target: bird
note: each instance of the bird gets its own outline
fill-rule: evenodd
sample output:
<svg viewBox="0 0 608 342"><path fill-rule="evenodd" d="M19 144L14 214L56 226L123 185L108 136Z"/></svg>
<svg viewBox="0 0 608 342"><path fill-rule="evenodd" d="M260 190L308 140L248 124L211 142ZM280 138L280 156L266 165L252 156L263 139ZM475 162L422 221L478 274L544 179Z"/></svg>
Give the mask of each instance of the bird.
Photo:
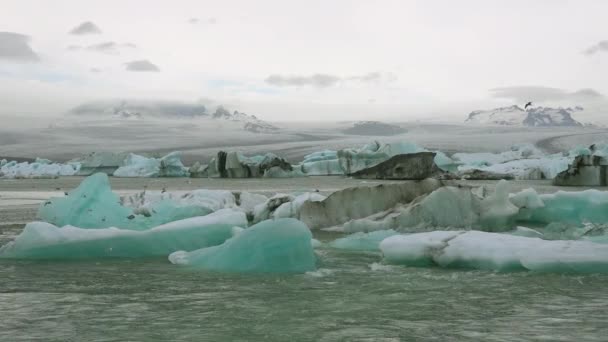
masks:
<svg viewBox="0 0 608 342"><path fill-rule="evenodd" d="M532 102L527 102L524 107L524 109L527 109L528 106L532 106Z"/></svg>

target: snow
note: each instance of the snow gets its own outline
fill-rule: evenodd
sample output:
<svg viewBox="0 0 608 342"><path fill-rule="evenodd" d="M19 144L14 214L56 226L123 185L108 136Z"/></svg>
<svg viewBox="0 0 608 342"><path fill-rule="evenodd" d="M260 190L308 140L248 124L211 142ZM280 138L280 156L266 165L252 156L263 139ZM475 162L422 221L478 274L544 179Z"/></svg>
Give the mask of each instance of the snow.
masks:
<svg viewBox="0 0 608 342"><path fill-rule="evenodd" d="M587 273L608 272L608 245L584 241L550 241L534 238L503 234L474 231L436 231L432 232L393 236L381 241L380 248L386 262L393 264L401 264L411 266L437 266L449 268L464 268L503 271L530 270L530 271L567 273L574 272Z"/></svg>
<svg viewBox="0 0 608 342"><path fill-rule="evenodd" d="M229 239L221 245L197 250L190 252L180 251L169 254L169 261L175 264L191 266L195 268L211 271L245 273L305 273L316 269L316 262L311 242L312 236L306 225L296 219L277 219L264 221L244 230L240 233Z"/></svg>
<svg viewBox="0 0 608 342"><path fill-rule="evenodd" d="M516 105L508 107L502 107L489 110L480 110L471 112L465 122L470 124L487 125L522 126L538 127L551 126L582 126L582 124L571 117L571 114L584 110L580 107L572 108L568 108L532 107L526 110Z"/></svg>

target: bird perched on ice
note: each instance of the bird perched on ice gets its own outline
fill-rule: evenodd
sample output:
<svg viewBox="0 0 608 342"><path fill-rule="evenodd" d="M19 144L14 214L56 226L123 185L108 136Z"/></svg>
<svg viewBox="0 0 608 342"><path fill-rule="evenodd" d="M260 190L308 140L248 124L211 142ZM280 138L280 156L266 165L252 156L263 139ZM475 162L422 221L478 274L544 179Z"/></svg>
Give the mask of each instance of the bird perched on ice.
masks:
<svg viewBox="0 0 608 342"><path fill-rule="evenodd" d="M527 109L528 106L532 106L532 102L529 102L525 104L524 109Z"/></svg>

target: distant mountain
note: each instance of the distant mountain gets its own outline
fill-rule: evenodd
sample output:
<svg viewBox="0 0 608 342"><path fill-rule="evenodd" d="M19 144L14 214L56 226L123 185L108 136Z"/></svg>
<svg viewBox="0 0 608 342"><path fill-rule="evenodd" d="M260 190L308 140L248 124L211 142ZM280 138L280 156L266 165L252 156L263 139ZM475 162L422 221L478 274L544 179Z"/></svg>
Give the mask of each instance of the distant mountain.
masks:
<svg viewBox="0 0 608 342"><path fill-rule="evenodd" d="M572 118L572 113L581 112L585 109L579 106L572 108L571 107L565 108L535 107L525 110L515 104L514 106L497 108L490 110L480 110L471 112L464 123L487 125L521 126L528 127L574 126L583 126L581 123Z"/></svg>
<svg viewBox="0 0 608 342"><path fill-rule="evenodd" d="M352 127L342 130L343 133L351 135L387 136L399 134L407 132L407 130L397 125L389 124L376 121L363 121L354 123Z"/></svg>
<svg viewBox="0 0 608 342"><path fill-rule="evenodd" d="M278 130L278 128L269 123L259 119L255 116L236 111L230 112L222 106L218 106L213 113L208 112L208 108L201 104L193 104L165 101L145 101L141 100L123 101L101 101L86 103L72 109L68 114L87 116L95 116L96 118L109 117L122 120L144 120L148 118L186 119L205 118L216 120L226 120L236 122L242 122L245 130L256 133L270 133Z"/></svg>

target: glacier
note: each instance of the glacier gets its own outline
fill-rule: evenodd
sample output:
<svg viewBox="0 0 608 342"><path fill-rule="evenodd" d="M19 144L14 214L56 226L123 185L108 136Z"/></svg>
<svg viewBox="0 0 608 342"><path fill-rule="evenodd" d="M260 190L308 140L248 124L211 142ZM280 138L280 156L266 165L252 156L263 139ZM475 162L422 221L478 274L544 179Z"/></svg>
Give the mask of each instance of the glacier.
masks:
<svg viewBox="0 0 608 342"><path fill-rule="evenodd" d="M245 273L305 273L316 269L316 261L312 245L312 235L306 225L296 219L279 219L264 221L242 231L220 245L196 250L191 252L183 251L178 251L169 255L169 259L173 264L184 265L209 271Z"/></svg>
<svg viewBox="0 0 608 342"><path fill-rule="evenodd" d="M239 231L236 227L247 227L247 221L245 213L228 209L224 209L202 217L196 217L172 222L146 230L138 231L113 227L97 229L84 229L68 225L60 227L44 222L30 222L16 239L0 248L0 258L19 259L80 259L114 257L129 258L166 256L173 252L181 250L190 251L209 246L213 246L221 244Z"/></svg>
<svg viewBox="0 0 608 342"><path fill-rule="evenodd" d="M399 264L411 266L438 266L448 268L459 268L488 270L504 272L526 270L540 272L573 273L608 273L608 245L595 243L587 241L550 241L534 238L495 233L472 231L436 231L432 232L390 236L379 244L384 257L384 261L390 264Z"/></svg>

